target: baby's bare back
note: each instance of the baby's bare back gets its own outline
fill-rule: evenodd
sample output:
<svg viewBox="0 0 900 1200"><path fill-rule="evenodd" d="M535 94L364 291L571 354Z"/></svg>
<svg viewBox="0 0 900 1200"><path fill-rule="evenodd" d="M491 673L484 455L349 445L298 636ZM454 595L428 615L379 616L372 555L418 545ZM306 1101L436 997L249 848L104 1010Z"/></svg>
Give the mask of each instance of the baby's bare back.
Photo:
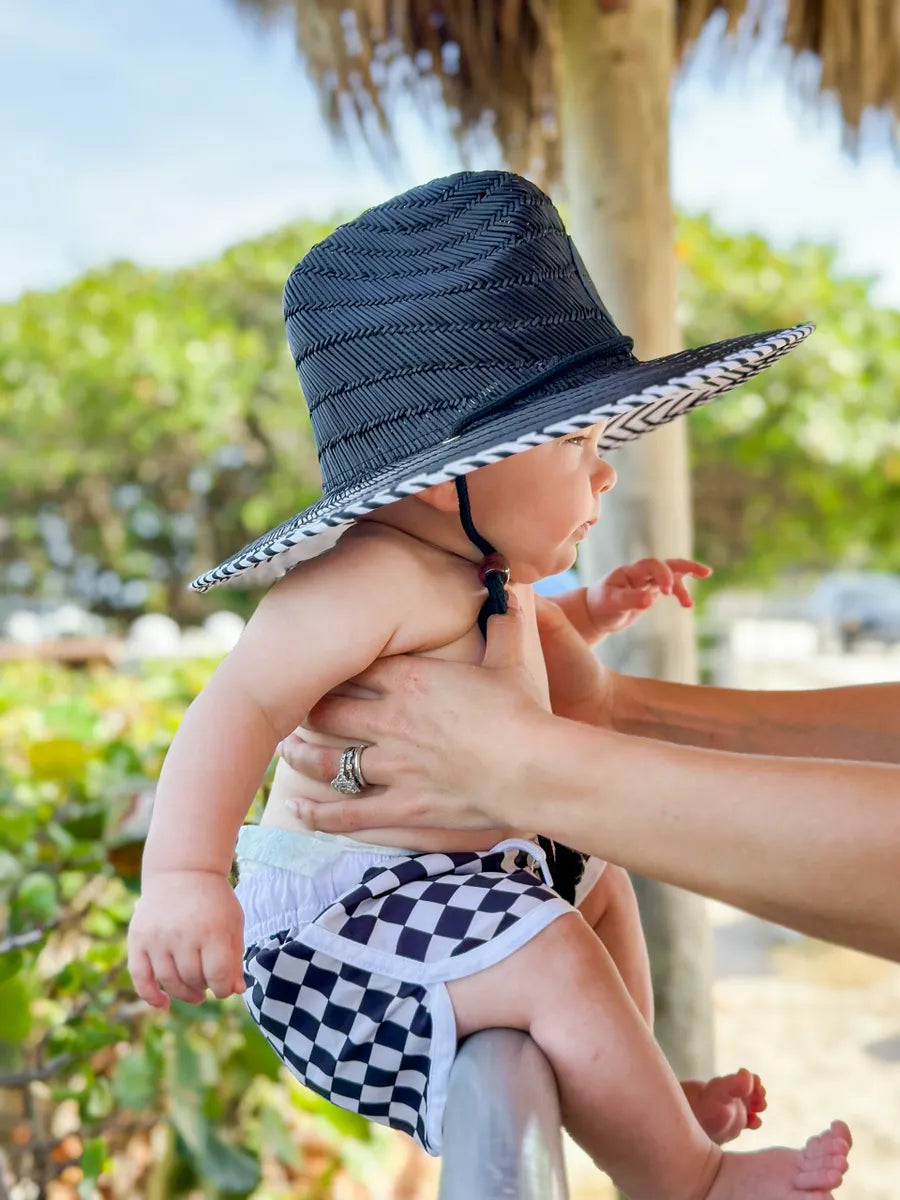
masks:
<svg viewBox="0 0 900 1200"><path fill-rule="evenodd" d="M396 566L397 545L403 546L402 567L394 572L399 620L397 630L379 657L412 654L477 665L482 661L485 645L476 620L486 594L478 581L477 564L437 549L388 526L369 523L356 526L346 536L382 539ZM358 831L353 837L360 841L425 850L460 851L482 849L510 834L508 830L493 830L468 833L456 830L391 828ZM292 771L280 760L261 824L300 830L307 828L287 806L287 801L302 797L313 799L329 798L329 789ZM511 585L525 614L527 632L527 664L549 709L546 673L537 630L533 592L529 585ZM305 739L318 744L343 747L348 743L316 732L303 723ZM331 691L335 694L372 696L349 680ZM371 791L372 804L377 804L377 789ZM327 637L326 629L315 632L317 638ZM339 555L335 552L335 569L340 569Z"/></svg>

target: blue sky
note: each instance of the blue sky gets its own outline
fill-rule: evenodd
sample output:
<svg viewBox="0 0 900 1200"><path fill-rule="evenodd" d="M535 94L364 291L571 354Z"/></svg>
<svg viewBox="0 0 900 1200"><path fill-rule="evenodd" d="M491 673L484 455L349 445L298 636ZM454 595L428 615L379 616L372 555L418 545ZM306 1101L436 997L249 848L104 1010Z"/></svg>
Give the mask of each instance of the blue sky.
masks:
<svg viewBox="0 0 900 1200"><path fill-rule="evenodd" d="M11 299L27 288L49 288L116 257L167 267L209 257L235 241L264 232L298 216L351 212L414 183L459 167L450 142L439 130L425 128L413 112L401 113L404 161L389 178L380 173L361 149L345 152L330 143L286 22L261 29L227 0L0 0L0 129L6 169L0 195L0 299ZM882 139L870 138L858 162L843 154L836 105L804 106L772 46L764 47L740 63L729 62L710 45L696 55L675 88L672 127L672 180L676 203L693 211L708 210L728 229L757 229L781 246L802 238L832 241L839 247L843 269L880 275L876 298L900 307L900 242L895 229L900 208L900 169Z"/></svg>

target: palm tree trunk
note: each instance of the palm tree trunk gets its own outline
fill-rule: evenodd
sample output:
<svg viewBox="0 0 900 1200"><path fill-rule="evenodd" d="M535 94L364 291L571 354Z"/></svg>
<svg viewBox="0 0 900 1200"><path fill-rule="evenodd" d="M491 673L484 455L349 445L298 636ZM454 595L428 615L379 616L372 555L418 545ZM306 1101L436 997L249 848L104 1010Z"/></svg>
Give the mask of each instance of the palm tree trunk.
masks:
<svg viewBox="0 0 900 1200"><path fill-rule="evenodd" d="M669 96L674 64L674 28L672 0L561 0L558 57L564 178L571 232L595 284L620 328L635 339L635 354L644 359L674 352L680 345L675 312L675 258L669 174ZM614 566L646 556L688 555L692 544L685 425L677 421L613 456L619 482L579 562L584 577L596 579ZM677 1074L683 1079L709 1074L713 1066L710 939L703 901L652 881L637 880L637 887L652 960L657 1008L657 1035ZM618 635L604 647L604 662L632 673L692 681L697 676L691 618L667 598L625 635Z"/></svg>

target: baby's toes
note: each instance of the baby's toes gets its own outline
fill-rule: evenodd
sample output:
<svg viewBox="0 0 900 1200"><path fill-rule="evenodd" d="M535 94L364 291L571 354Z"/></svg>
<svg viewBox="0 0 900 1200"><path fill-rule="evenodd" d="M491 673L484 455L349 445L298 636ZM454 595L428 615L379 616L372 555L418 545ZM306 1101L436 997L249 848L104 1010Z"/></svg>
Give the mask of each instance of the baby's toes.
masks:
<svg viewBox="0 0 900 1200"><path fill-rule="evenodd" d="M853 1143L852 1135L848 1125L843 1120L834 1120L831 1125L829 1131L830 1136L846 1143L848 1151L852 1147Z"/></svg>
<svg viewBox="0 0 900 1200"><path fill-rule="evenodd" d="M809 1140L803 1151L803 1159L805 1163L817 1163L824 1159L839 1160L844 1163L845 1170L852 1141L849 1135L849 1130L844 1127L844 1132L828 1132Z"/></svg>
<svg viewBox="0 0 900 1200"><path fill-rule="evenodd" d="M805 1192L827 1192L839 1186L848 1168L848 1155L850 1147L849 1130L842 1122L835 1122L827 1133L810 1138L802 1154L794 1186Z"/></svg>
<svg viewBox="0 0 900 1200"><path fill-rule="evenodd" d="M800 1170L794 1181L794 1186L802 1191L829 1191L840 1186L846 1170L824 1165L812 1167L805 1167Z"/></svg>

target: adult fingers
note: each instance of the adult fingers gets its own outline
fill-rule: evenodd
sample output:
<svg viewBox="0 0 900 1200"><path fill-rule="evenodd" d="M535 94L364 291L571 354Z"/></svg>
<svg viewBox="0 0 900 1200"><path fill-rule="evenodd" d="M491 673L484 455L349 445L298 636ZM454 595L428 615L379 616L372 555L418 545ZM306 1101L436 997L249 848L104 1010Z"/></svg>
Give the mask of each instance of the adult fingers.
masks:
<svg viewBox="0 0 900 1200"><path fill-rule="evenodd" d="M342 738L348 746L360 742L375 742L385 731L385 716L382 702L351 697L329 695L324 697L313 707L307 718L307 724L318 732ZM291 734L285 745L296 736ZM329 778L337 773L336 769Z"/></svg>
<svg viewBox="0 0 900 1200"><path fill-rule="evenodd" d="M422 820L424 811L420 803L400 799L380 799L378 804L372 804L368 798L342 799L331 802L318 802L311 800L299 800L296 807L299 817L309 829L330 833L351 833L361 829L388 828L399 827L416 823L429 823Z"/></svg>
<svg viewBox="0 0 900 1200"><path fill-rule="evenodd" d="M277 751L290 767L307 777L328 786L338 774L343 748L327 746L306 741L296 730L279 744ZM367 745L359 754L359 768L366 785L376 784L377 765L371 753L375 748Z"/></svg>
<svg viewBox="0 0 900 1200"><path fill-rule="evenodd" d="M525 641L526 633L524 615L515 595L509 594L507 613L494 615L488 620L486 632L486 647L481 666L491 669L525 666Z"/></svg>

